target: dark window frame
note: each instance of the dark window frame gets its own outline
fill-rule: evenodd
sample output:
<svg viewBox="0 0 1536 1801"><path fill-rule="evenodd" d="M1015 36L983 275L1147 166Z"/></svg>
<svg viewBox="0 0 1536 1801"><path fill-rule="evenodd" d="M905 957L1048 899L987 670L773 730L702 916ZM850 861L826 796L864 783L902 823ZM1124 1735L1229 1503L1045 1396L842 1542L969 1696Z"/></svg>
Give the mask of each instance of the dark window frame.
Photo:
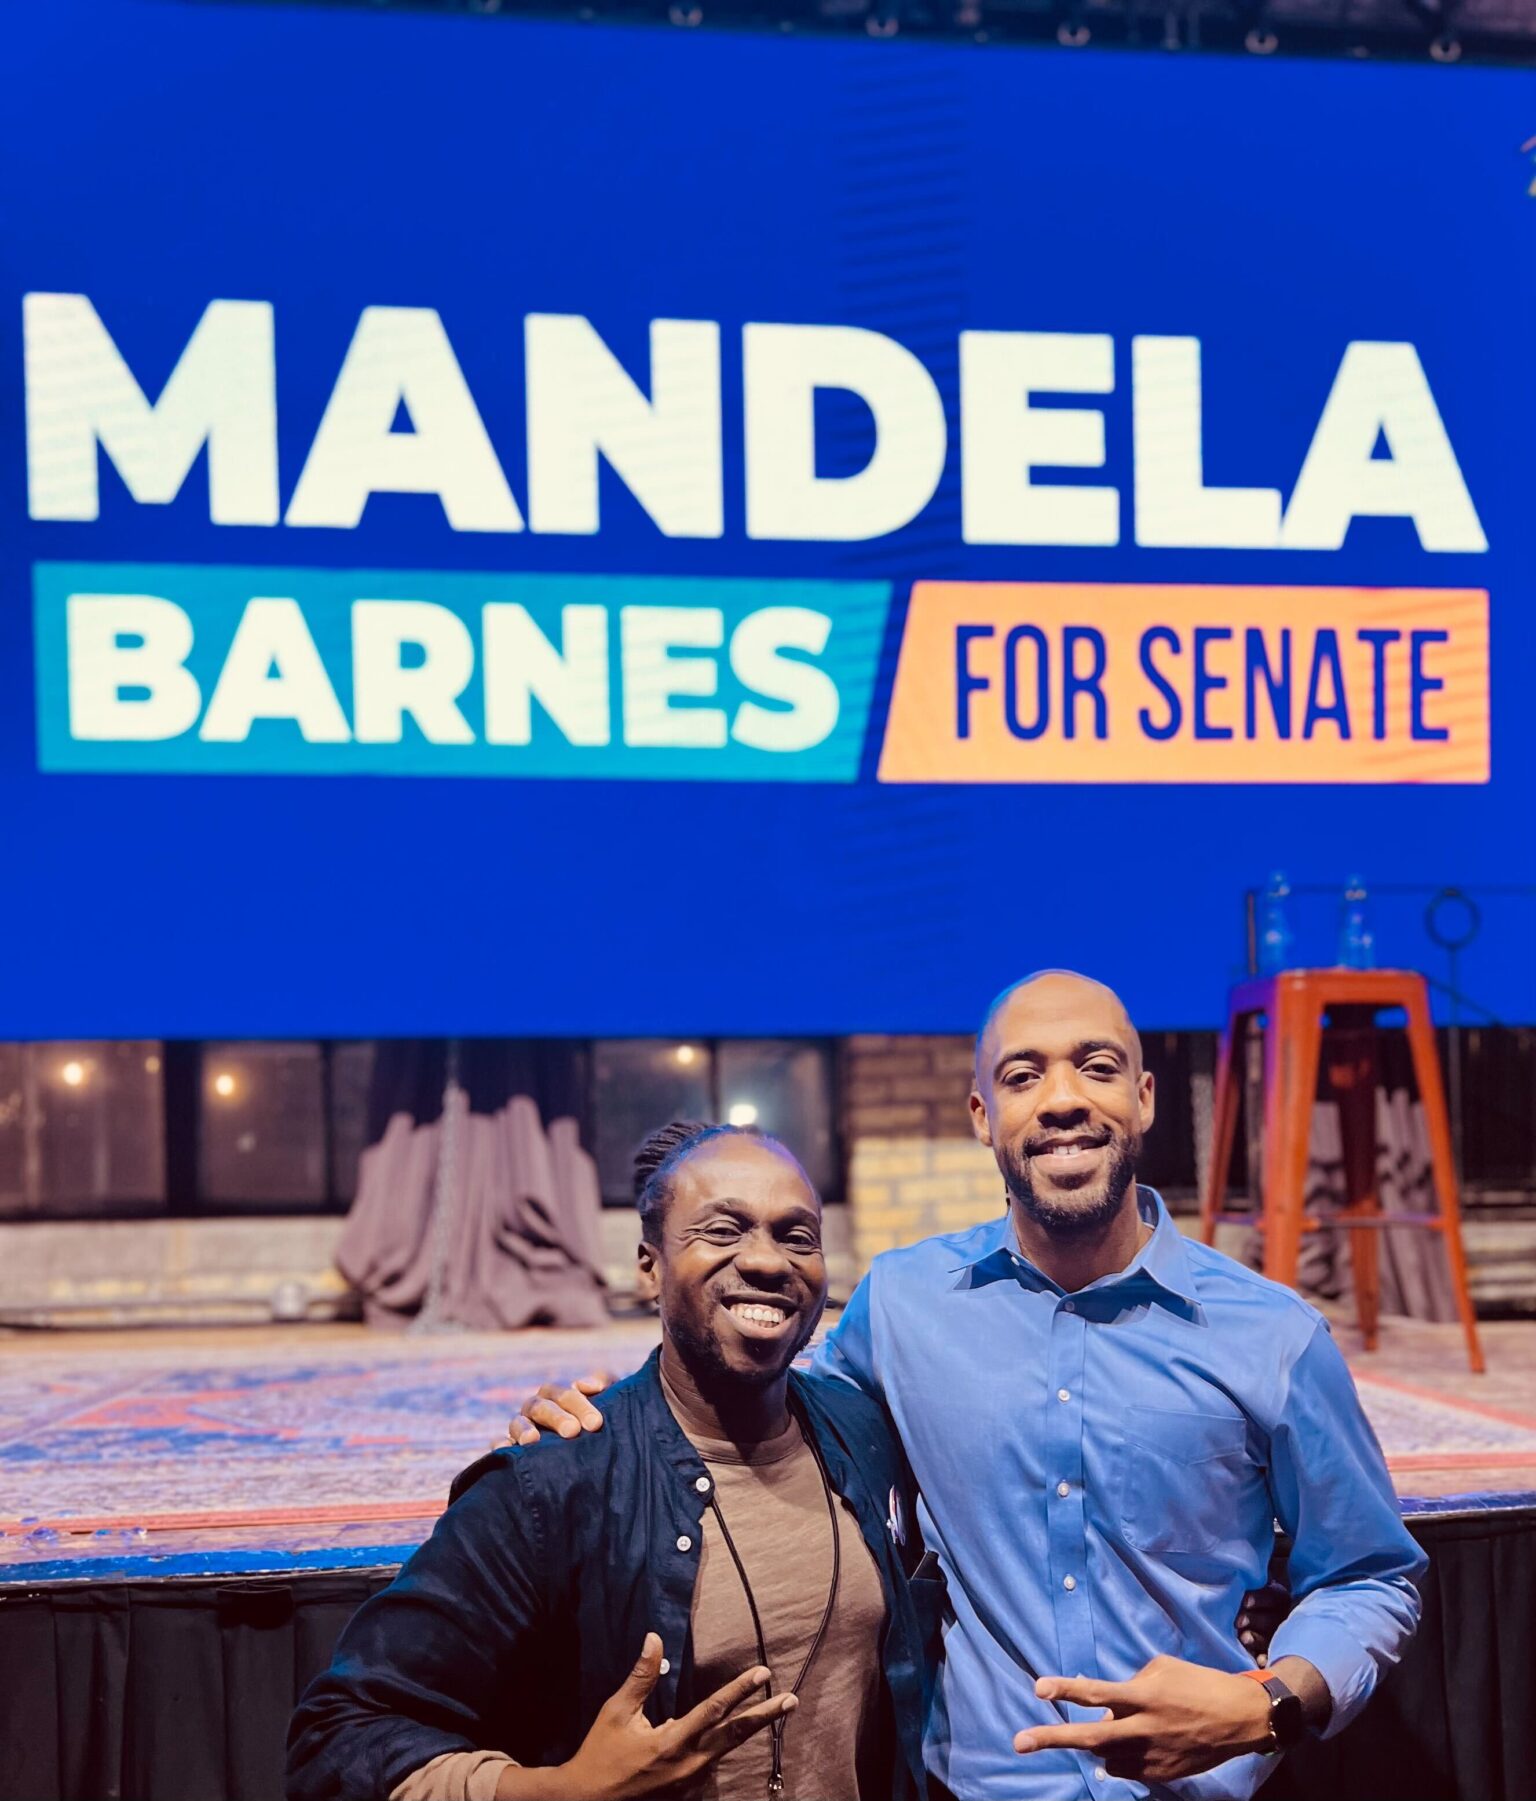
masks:
<svg viewBox="0 0 1536 1801"><path fill-rule="evenodd" d="M172 1040L166 1043L163 1055L166 1145L167 1217L200 1219L291 1218L323 1218L346 1214L353 1198L341 1195L336 1185L332 1063L337 1046L352 1040L318 1039L258 1039L173 1041L178 1057L171 1058ZM202 1137L206 1107L204 1080L208 1047L213 1043L260 1046L279 1042L313 1045L319 1052L321 1156L324 1175L324 1196L310 1202L244 1198L226 1195L206 1200L202 1194L201 1169Z"/></svg>
<svg viewBox="0 0 1536 1801"><path fill-rule="evenodd" d="M345 1215L353 1201L338 1185L335 1058L339 1048L364 1041L351 1038L293 1040L319 1047L325 1199L311 1203L202 1197L199 1179L199 1149L205 1099L202 1086L207 1045L213 1042L264 1044L279 1040L145 1040L159 1045L165 1182L164 1203L152 1197L115 1198L94 1208L0 1214L0 1224L260 1218L321 1218ZM1463 1179L1462 1207L1488 1206L1524 1217L1536 1204L1536 1129L1520 1110L1536 1079L1536 1035L1530 1027L1484 1027L1462 1030L1463 1078L1471 1077L1481 1056L1497 1056L1504 1074L1498 1095L1468 1092L1467 1169ZM830 1155L834 1178L822 1196L827 1205L847 1204L850 1149L844 1111L844 1059L837 1054L841 1038L827 1035L751 1036L652 1033L569 1040L588 1052L578 1110L584 1146L595 1151L597 1100L592 1058L598 1044L648 1041L696 1045L709 1056L710 1117L719 1119L724 1097L721 1090L721 1047L747 1042L815 1046L822 1054L830 1113ZM1157 1059L1177 1083L1213 1066L1215 1033L1187 1029L1147 1032L1146 1039L1174 1039ZM1193 1142L1158 1156L1162 1180L1171 1180L1187 1205L1192 1192ZM1165 1084L1164 1130L1188 1114L1187 1096L1168 1092ZM1243 1183L1243 1145L1239 1137L1232 1176L1235 1187ZM626 1206L628 1197L602 1195L605 1209ZM1448 1033L1439 1030L1442 1065L1448 1068ZM1505 1032L1512 1041L1501 1057L1497 1039Z"/></svg>
<svg viewBox="0 0 1536 1801"><path fill-rule="evenodd" d="M138 1223L170 1218L169 1206L151 1195L134 1194L115 1197L93 1208L77 1205L67 1210L12 1211L0 1208L0 1226L70 1223ZM6 1041L28 1048L74 1042L121 1045L128 1043L142 1043L159 1047L162 1105L165 1091L165 1047L164 1041L133 1035L115 1039L31 1039ZM170 1139L162 1136L162 1164L167 1193L170 1185ZM165 1121L162 1115L162 1135L165 1131Z"/></svg>
<svg viewBox="0 0 1536 1801"><path fill-rule="evenodd" d="M590 1055L580 1124L583 1144L590 1152L596 1145L595 1082L590 1074L598 1045L607 1044L662 1043L697 1046L708 1055L709 1079L709 1119L721 1121L723 1101L720 1083L720 1046L753 1043L813 1046L822 1053L827 1080L833 1178L820 1195L824 1205L841 1207L848 1199L848 1154L843 1130L842 1059L838 1054L839 1038L822 1034L782 1035L755 1034L749 1035L649 1034L607 1035L584 1040ZM618 1211L632 1204L630 1197L601 1192L601 1171L599 1175L603 1211Z"/></svg>

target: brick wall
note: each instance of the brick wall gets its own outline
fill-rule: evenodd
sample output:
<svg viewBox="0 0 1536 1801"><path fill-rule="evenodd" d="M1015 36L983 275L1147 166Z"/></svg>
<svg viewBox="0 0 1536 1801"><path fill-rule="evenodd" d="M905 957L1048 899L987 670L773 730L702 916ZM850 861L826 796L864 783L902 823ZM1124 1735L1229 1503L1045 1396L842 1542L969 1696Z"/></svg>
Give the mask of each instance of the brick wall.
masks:
<svg viewBox="0 0 1536 1801"><path fill-rule="evenodd" d="M1003 1188L991 1152L972 1137L967 1106L972 1066L972 1040L967 1036L926 1037L865 1035L844 1040L842 1051L843 1140L848 1158L848 1190L855 1258L861 1271L876 1253L930 1234L963 1228L1002 1212Z"/></svg>

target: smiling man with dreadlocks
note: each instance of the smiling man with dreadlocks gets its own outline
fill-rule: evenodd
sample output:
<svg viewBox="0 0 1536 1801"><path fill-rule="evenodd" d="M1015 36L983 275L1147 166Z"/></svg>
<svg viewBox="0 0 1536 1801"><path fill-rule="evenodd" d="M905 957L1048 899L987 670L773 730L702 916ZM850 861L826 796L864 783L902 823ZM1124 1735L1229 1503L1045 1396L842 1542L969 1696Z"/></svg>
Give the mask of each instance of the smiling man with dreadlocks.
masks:
<svg viewBox="0 0 1536 1801"><path fill-rule="evenodd" d="M292 1801L603 1801L642 1796L786 1797L788 1801L914 1801L924 1788L921 1745L941 1584L923 1574L906 1469L881 1407L847 1384L809 1384L789 1367L818 1323L828 1294L819 1198L795 1158L776 1140L740 1128L677 1123L651 1136L636 1158L640 1291L660 1303L663 1343L640 1370L605 1396L606 1432L490 1454L458 1478L449 1510L392 1586L361 1609L294 1717L287 1788Z"/></svg>

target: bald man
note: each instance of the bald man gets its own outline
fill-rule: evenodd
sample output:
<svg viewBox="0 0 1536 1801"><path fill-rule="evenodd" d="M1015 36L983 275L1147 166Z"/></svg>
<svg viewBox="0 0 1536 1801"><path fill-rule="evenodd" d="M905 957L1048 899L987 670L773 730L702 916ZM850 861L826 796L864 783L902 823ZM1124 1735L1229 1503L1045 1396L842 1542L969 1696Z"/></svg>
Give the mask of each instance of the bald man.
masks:
<svg viewBox="0 0 1536 1801"><path fill-rule="evenodd" d="M978 1038L969 1116L1003 1176L1007 1208L997 1220L878 1256L815 1360L813 1375L852 1382L889 1409L920 1487L921 1528L948 1581L943 1663L923 1749L933 1795L969 1801L1164 1798L1245 1801L1300 1735L1335 1732L1356 1716L1417 1625L1422 1554L1404 1529L1383 1459L1324 1319L1291 1292L1179 1234L1158 1194L1134 1180L1156 1098L1134 1026L1113 991L1073 972L1044 971L1010 986L991 1005ZM1245 1592L1264 1583L1277 1519L1291 1538L1290 1579L1297 1601L1260 1671L1234 1630ZM590 1401L569 1390L529 1405L533 1423L569 1431L598 1422Z"/></svg>
<svg viewBox="0 0 1536 1801"><path fill-rule="evenodd" d="M953 1613L925 1756L936 1787L962 1797L1248 1797L1267 1776L1275 1754L1306 1732L1334 1733L1355 1716L1417 1626L1422 1555L1404 1528L1383 1459L1324 1319L1293 1293L1179 1234L1159 1196L1134 1180L1156 1093L1126 1008L1108 987L1070 972L1046 971L1014 984L994 1001L979 1032L969 1108L974 1133L994 1153L1009 1204L1000 1220L879 1256L822 1351L818 1367L879 1397L893 1414L921 1489L926 1541L939 1553ZM1291 1583L1299 1601L1258 1671L1231 1626L1244 1590L1263 1582L1277 1518L1292 1538Z"/></svg>

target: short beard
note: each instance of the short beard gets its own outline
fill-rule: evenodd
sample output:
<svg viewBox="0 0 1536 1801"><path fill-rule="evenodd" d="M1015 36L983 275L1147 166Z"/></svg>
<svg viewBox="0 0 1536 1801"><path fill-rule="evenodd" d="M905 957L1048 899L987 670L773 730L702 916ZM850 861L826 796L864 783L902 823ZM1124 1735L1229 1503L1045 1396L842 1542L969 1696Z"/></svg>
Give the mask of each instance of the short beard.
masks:
<svg viewBox="0 0 1536 1801"><path fill-rule="evenodd" d="M1133 1186L1142 1145L1140 1135L1114 1140L1109 1165L1098 1198L1062 1202L1040 1195L1032 1185L1029 1156L1009 1148L997 1147L996 1156L1010 1198L1047 1233L1057 1237L1089 1236L1106 1228L1120 1212L1127 1191Z"/></svg>
<svg viewBox="0 0 1536 1801"><path fill-rule="evenodd" d="M782 1377L786 1370L801 1353L814 1332L824 1309L816 1308L808 1323L802 1318L802 1332L798 1335L793 1353L781 1364L748 1364L743 1368L735 1368L723 1356L719 1340L707 1331L695 1332L682 1322L672 1318L664 1319L665 1332L702 1391L713 1399L724 1393L768 1386Z"/></svg>

